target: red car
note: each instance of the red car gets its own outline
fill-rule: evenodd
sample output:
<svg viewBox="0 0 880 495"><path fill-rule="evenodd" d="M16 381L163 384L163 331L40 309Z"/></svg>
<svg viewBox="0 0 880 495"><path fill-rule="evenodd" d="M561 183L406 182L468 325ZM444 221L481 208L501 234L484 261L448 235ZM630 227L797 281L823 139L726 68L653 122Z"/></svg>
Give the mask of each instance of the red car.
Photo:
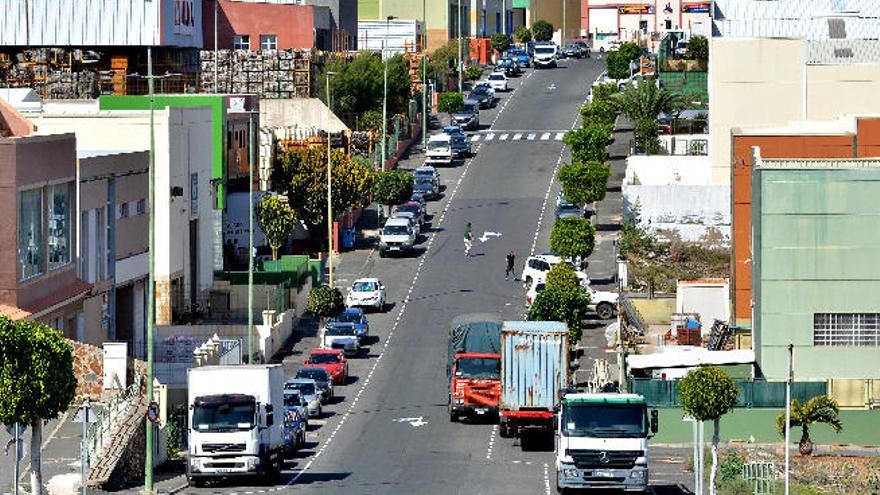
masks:
<svg viewBox="0 0 880 495"><path fill-rule="evenodd" d="M348 375L348 368L347 359L344 358L341 351L337 349L313 349L309 356L304 362L306 365L323 368L330 374L334 384L343 384L347 381Z"/></svg>
<svg viewBox="0 0 880 495"><path fill-rule="evenodd" d="M394 211L397 212L412 212L415 216L418 221L420 226L423 226L426 220L424 211L421 204L417 202L413 201L409 201L396 207Z"/></svg>

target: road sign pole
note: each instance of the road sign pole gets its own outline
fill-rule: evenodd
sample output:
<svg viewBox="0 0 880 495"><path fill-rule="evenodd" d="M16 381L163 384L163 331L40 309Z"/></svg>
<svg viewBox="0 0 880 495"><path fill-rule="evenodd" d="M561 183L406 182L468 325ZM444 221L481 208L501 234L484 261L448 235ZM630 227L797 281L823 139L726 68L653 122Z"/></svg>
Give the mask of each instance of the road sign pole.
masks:
<svg viewBox="0 0 880 495"><path fill-rule="evenodd" d="M14 475L14 495L19 495L20 457L20 431L19 424L17 421L14 425L14 454L15 458Z"/></svg>
<svg viewBox="0 0 880 495"><path fill-rule="evenodd" d="M87 495L88 474L89 466L88 435L90 407L87 399L82 406L83 415L82 432L81 457L82 477L81 491L82 495Z"/></svg>

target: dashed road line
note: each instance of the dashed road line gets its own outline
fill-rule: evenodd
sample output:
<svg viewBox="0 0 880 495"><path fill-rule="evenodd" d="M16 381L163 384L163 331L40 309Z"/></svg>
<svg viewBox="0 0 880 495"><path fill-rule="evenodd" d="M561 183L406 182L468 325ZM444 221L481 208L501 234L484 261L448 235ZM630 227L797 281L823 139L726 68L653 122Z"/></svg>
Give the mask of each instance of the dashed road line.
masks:
<svg viewBox="0 0 880 495"><path fill-rule="evenodd" d="M524 133L517 133L513 135L513 140L520 140L522 138L523 134Z"/></svg>
<svg viewBox="0 0 880 495"><path fill-rule="evenodd" d="M555 136L555 140L560 141L562 140L565 134L566 133L558 132Z"/></svg>
<svg viewBox="0 0 880 495"><path fill-rule="evenodd" d="M550 485L549 470L549 465L545 462L543 466L544 470L544 475L543 477L545 493L546 495L550 495L551 491Z"/></svg>
<svg viewBox="0 0 880 495"><path fill-rule="evenodd" d="M540 140L545 141L549 139L550 137L550 133L543 133L540 138Z"/></svg>
<svg viewBox="0 0 880 495"><path fill-rule="evenodd" d="M530 141L535 139L536 135L535 133L529 133L527 137L528 141L529 139Z"/></svg>
<svg viewBox="0 0 880 495"><path fill-rule="evenodd" d="M506 141L510 135L505 133L506 134L501 134L499 138L502 141Z"/></svg>
<svg viewBox="0 0 880 495"><path fill-rule="evenodd" d="M494 424L492 429L489 440L487 452L486 457L487 460L491 460L498 428L498 424Z"/></svg>

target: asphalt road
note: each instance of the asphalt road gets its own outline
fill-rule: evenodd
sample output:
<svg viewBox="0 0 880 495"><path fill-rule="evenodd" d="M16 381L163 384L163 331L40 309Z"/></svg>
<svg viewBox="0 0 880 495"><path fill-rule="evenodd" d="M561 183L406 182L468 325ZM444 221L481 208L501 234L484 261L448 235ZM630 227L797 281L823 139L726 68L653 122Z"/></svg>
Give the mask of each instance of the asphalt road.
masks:
<svg viewBox="0 0 880 495"><path fill-rule="evenodd" d="M555 489L552 445L525 452L510 439L499 438L497 426L489 423L450 423L447 411L446 338L452 318L469 313L494 313L505 319L520 319L524 309L524 289L520 283L504 280L505 254L516 250L518 271L529 252L546 252L556 188L551 182L557 165L570 158L559 140L539 137L549 132L552 137L571 128L590 85L602 70L601 61L580 60L563 63L558 69L531 71L510 81L513 91L501 95L497 108L481 111L482 128L474 137L475 157L440 171L444 197L429 204L430 226L415 257L382 259L368 249L342 255L336 274L338 286L348 285L359 276L377 276L386 284L391 310L369 316L374 341L365 357L350 361L351 384L336 389L337 400L326 408L327 418L311 423L307 446L287 464L278 486L243 486L224 483L203 488L186 487L184 493L250 494L280 492L368 494L430 494L549 493ZM313 331L299 341L284 363L287 374L295 373L303 356L317 342ZM470 221L477 239L470 259L463 256L463 230ZM534 139L501 140L500 134L536 134ZM418 153L400 165L410 169L420 164ZM665 487L661 493L684 493Z"/></svg>

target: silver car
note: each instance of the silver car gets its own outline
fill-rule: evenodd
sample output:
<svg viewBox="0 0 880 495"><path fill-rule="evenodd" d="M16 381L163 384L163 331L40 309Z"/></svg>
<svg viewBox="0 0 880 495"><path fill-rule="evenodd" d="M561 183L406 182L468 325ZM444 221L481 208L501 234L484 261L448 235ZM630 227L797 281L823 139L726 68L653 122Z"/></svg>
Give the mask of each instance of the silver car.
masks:
<svg viewBox="0 0 880 495"><path fill-rule="evenodd" d="M295 378L287 381L284 386L285 390L298 390L300 394L307 402L307 411L309 417L322 417L322 399L320 390L315 380L306 378Z"/></svg>

